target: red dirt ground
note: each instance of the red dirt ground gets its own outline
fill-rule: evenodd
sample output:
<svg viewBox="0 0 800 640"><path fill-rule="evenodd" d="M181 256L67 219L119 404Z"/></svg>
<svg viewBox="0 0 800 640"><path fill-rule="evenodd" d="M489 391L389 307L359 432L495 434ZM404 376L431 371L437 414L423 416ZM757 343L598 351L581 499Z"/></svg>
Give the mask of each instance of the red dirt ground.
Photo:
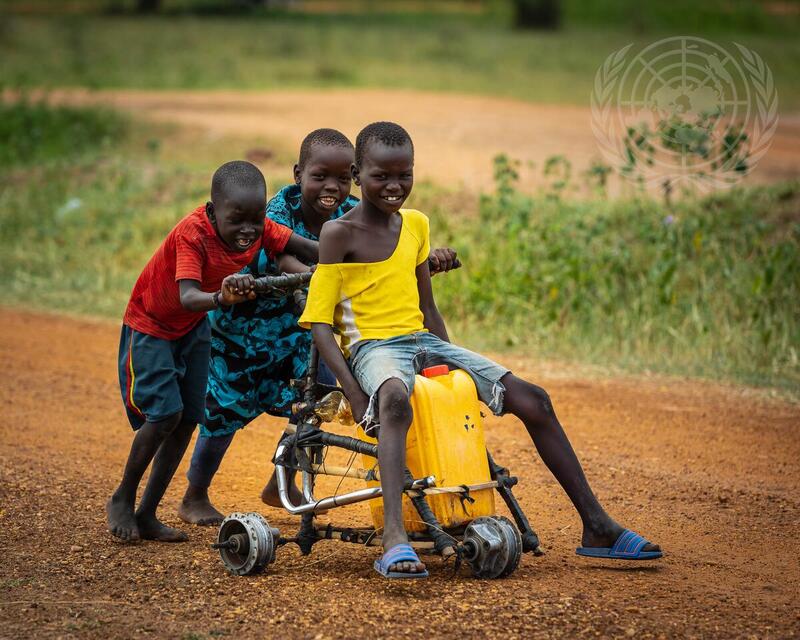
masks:
<svg viewBox="0 0 800 640"><path fill-rule="evenodd" d="M381 580L371 568L377 549L323 541L308 558L284 547L265 575L246 578L230 576L209 546L216 530L184 526L192 539L184 545L117 544L105 530L103 505L119 478L131 439L118 394L115 365L118 331L116 324L0 309L0 546L0 636L4 638L243 637L330 638L402 636L536 638L565 637L798 637L800 618L796 600L800 585L796 539L800 523L800 407L752 391L691 380L626 378L596 380L516 358L502 360L548 388L597 493L617 519L660 543L668 553L663 561L647 566L590 561L573 555L581 527L570 504L537 457L526 435L513 418L488 419L487 438L495 457L522 478L517 492L548 552L542 559L525 555L517 572L502 581L478 581L432 559L428 581L396 584ZM257 510L285 533L293 533L293 518L258 503L281 422L263 417L236 438L212 491L222 511ZM176 508L185 483L186 460L162 504L161 517L177 525ZM367 506L358 505L332 512L337 523L368 523Z"/></svg>

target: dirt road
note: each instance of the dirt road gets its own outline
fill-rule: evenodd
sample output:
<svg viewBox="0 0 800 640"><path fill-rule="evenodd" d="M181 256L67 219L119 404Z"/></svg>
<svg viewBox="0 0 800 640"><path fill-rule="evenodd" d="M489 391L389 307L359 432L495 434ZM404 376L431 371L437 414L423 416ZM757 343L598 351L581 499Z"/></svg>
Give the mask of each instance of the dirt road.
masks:
<svg viewBox="0 0 800 640"><path fill-rule="evenodd" d="M431 560L431 578L421 583L387 583L371 570L377 550L323 541L308 558L284 547L266 575L248 578L229 576L209 546L214 530L188 527L191 542L173 546L145 543L129 546L113 542L105 530L103 503L118 481L131 438L118 395L115 368L118 327L114 324L0 309L0 547L0 636L6 638L79 637L284 637L288 638L471 637L536 638L592 636L673 637L797 637L800 627L796 598L800 585L796 548L800 519L800 408L750 391L691 381L640 379L593 380L558 374L557 369L513 358L503 360L546 386L599 495L619 520L661 543L668 555L654 566L606 565L574 556L581 526L568 502L536 456L525 434L513 418L488 419L488 440L496 458L521 477L518 493L548 552L542 559L525 556L518 571L505 581L478 581ZM258 496L281 423L264 417L237 437L212 490L222 511L258 510L285 533L293 532L293 519L259 503ZM160 511L164 520L177 525L176 504L185 486L185 461ZM337 522L368 523L367 507L360 505L333 512Z"/></svg>
<svg viewBox="0 0 800 640"><path fill-rule="evenodd" d="M82 91L55 92L51 97L75 103L102 102L131 112L137 116L159 122L188 125L215 136L227 135L260 137L276 141L294 153L305 134L317 127L337 127L353 139L365 124L378 120L394 120L406 126L416 141L416 175L450 188L475 191L492 187L492 158L500 152L522 161L521 168L527 184L540 180L545 159L562 154L574 164L574 175L585 170L593 159L600 157L590 124L591 114L588 104L584 107L538 104L509 99L413 91L361 90L295 91L274 92L104 91L89 93ZM770 149L747 180L759 182L800 177L800 114L782 114Z"/></svg>

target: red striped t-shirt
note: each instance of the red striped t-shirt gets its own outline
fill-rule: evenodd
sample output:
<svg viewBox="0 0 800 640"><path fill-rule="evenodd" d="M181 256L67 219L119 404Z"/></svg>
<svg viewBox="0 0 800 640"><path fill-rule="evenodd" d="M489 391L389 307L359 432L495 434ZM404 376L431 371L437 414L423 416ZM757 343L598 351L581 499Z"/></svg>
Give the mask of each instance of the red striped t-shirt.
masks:
<svg viewBox="0 0 800 640"><path fill-rule="evenodd" d="M266 218L262 238L245 252L237 252L228 248L218 236L207 216L203 205L183 218L172 230L147 264L135 284L124 316L124 323L137 331L163 339L174 340L185 335L202 320L206 312L195 312L184 309L180 301L178 280L188 279L199 281L204 292L218 291L224 278L239 271L251 261L262 247L271 255L282 252L292 232L286 227Z"/></svg>

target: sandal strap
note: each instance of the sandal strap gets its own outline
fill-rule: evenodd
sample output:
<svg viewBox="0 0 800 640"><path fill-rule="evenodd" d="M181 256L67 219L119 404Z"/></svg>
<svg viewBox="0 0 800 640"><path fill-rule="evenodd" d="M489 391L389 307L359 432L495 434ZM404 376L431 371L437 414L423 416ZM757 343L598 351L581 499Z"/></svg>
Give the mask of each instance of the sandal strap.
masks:
<svg viewBox="0 0 800 640"><path fill-rule="evenodd" d="M388 566L403 561L408 561L419 562L419 557L409 544L400 544L393 547L382 555L380 562L385 566Z"/></svg>
<svg viewBox="0 0 800 640"><path fill-rule="evenodd" d="M617 556L624 557L637 556L643 548L648 542L644 537L630 530L625 530L619 537L609 552L609 556Z"/></svg>

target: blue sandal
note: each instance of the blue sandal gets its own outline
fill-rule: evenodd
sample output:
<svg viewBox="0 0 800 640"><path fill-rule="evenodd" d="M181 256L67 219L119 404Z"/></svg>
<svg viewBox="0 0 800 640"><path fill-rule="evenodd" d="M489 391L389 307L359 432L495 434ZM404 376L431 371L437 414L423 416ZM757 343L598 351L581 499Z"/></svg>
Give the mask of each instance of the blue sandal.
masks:
<svg viewBox="0 0 800 640"><path fill-rule="evenodd" d="M389 571L391 565L406 561L413 562L420 562L419 558L409 543L396 545L384 553L380 559L374 561L374 569L384 577L392 579L412 579L428 577L429 574L427 570L420 572L411 572Z"/></svg>
<svg viewBox="0 0 800 640"><path fill-rule="evenodd" d="M651 543L640 535L630 530L625 530L618 538L612 547L580 547L576 548L576 554L582 556L596 558L636 560L653 560L663 557L662 551L642 551L644 546Z"/></svg>

